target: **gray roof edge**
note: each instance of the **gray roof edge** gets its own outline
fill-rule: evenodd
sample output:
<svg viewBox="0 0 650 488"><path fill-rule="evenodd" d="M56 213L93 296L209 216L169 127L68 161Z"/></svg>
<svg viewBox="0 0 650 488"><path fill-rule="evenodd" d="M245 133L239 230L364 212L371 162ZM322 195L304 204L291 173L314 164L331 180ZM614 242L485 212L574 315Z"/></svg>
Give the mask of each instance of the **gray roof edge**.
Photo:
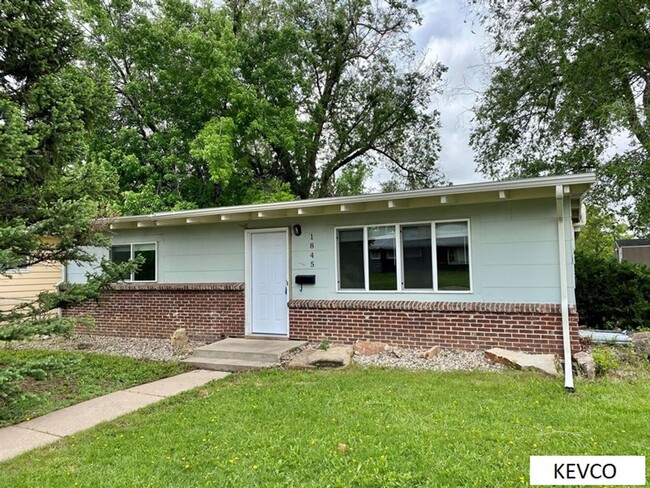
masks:
<svg viewBox="0 0 650 488"><path fill-rule="evenodd" d="M270 203L244 205L225 207L218 207L190 210L163 212L149 214L106 218L112 222L131 222L153 220L163 220L179 218L205 217L215 215L230 214L315 207L331 205L340 205L381 201L398 200L402 199L477 193L492 191L502 191L540 188L561 185L592 185L596 180L594 173L583 173L583 174L537 177L524 179L482 182L389 193L377 193L340 197L331 197Z"/></svg>

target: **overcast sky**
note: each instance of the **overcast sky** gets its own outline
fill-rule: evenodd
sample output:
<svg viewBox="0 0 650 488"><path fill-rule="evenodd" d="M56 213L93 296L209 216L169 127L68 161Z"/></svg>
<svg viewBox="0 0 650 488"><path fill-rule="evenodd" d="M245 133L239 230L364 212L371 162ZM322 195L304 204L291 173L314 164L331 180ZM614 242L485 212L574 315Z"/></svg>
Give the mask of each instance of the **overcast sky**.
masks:
<svg viewBox="0 0 650 488"><path fill-rule="evenodd" d="M446 177L454 184L482 181L486 178L476 172L473 152L469 145L469 132L472 120L471 110L475 101L475 93L483 89L486 83L486 74L481 53L486 44L485 34L463 0L423 0L418 4L424 23L412 34L419 50L426 52L429 59L437 59L449 69L444 76L445 87L444 94L434 104L441 114L441 143L440 166Z"/></svg>

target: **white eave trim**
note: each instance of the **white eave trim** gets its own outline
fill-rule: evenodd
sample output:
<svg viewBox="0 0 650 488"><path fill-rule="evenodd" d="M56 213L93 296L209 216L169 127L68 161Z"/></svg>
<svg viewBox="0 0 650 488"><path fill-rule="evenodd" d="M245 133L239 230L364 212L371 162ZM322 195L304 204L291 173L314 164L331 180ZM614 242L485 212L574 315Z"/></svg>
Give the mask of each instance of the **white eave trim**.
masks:
<svg viewBox="0 0 650 488"><path fill-rule="evenodd" d="M559 185L570 188L571 197L578 199L595 181L595 176L589 173L566 176L556 176L494 182L483 182L391 193L379 193L346 197L334 197L273 203L211 208L171 212L163 212L145 215L117 217L112 219L105 219L113 229L193 224L316 215L326 213L359 213L368 211L389 210L413 207L474 203L462 200L471 196L482 197L484 201L501 201L512 199L538 198L540 195L534 191L549 191L548 196L553 198L555 187Z"/></svg>

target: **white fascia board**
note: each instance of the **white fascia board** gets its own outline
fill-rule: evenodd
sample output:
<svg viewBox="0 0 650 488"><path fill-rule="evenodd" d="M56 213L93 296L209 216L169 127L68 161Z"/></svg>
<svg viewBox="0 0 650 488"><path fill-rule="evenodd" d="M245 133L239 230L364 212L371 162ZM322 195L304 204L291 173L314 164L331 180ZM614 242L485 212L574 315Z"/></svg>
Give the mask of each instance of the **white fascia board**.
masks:
<svg viewBox="0 0 650 488"><path fill-rule="evenodd" d="M210 208L194 210L163 212L145 215L117 217L112 219L105 219L112 223L120 223L158 221L216 216L227 216L233 214L260 213L272 211L305 209L329 206L342 206L375 202L380 201L396 201L404 199L413 199L490 192L495 192L495 199L498 200L499 192L544 188L553 188L559 185L567 185L576 186L585 185L588 189L595 181L595 175L590 173L576 175L541 177L518 180L510 180L494 182L485 182L455 185L426 189L387 193L380 193L341 197L333 197L272 203Z"/></svg>

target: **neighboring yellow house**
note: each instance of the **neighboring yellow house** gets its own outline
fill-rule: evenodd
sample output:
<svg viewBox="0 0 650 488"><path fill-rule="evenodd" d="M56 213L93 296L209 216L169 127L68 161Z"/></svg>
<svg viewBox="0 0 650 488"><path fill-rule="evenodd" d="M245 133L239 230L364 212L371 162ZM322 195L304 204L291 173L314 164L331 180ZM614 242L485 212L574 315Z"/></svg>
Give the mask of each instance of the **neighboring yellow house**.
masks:
<svg viewBox="0 0 650 488"><path fill-rule="evenodd" d="M0 276L0 309L4 310L8 310L23 302L34 300L41 292L48 291L54 291L57 284L63 280L62 267L60 263L40 263L35 265L18 268L9 272L10 276Z"/></svg>

